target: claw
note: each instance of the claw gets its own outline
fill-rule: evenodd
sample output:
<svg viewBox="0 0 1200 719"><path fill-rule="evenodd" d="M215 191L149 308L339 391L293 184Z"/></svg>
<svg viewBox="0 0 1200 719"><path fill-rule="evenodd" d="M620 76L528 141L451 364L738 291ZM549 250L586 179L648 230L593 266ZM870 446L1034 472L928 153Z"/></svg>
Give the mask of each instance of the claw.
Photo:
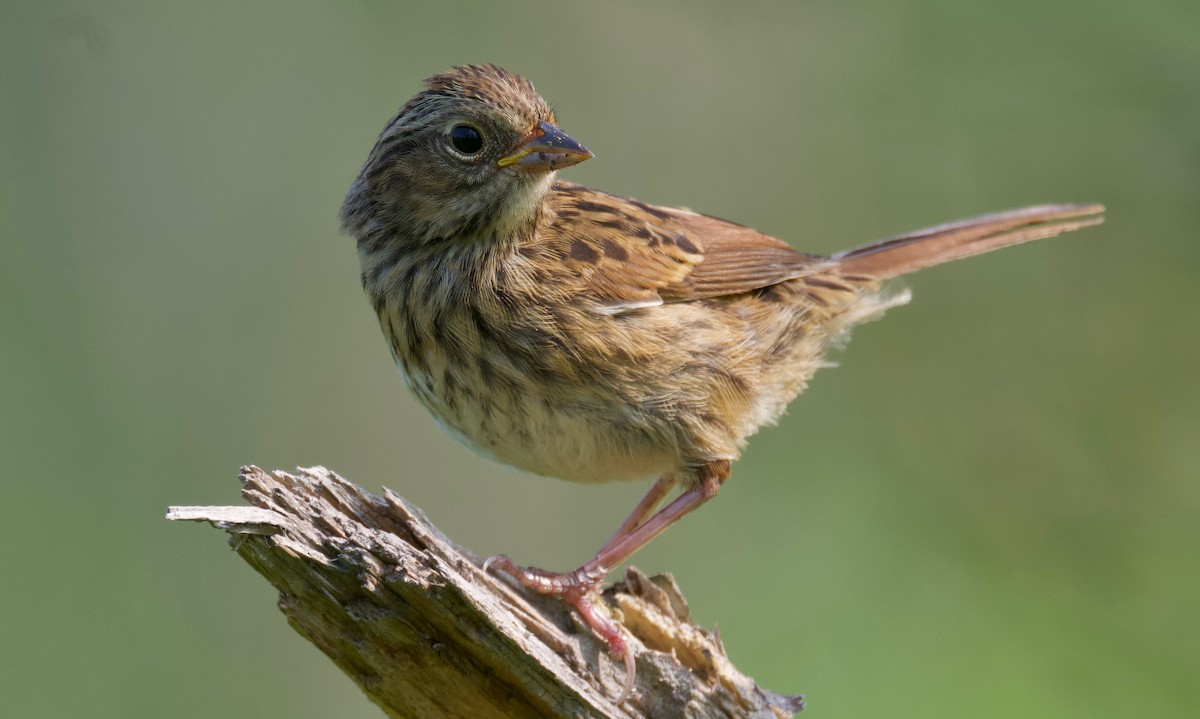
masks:
<svg viewBox="0 0 1200 719"><path fill-rule="evenodd" d="M563 574L549 572L534 568L519 567L505 555L495 555L484 560L483 567L485 572L492 568L509 575L526 587L543 594L556 595L574 608L579 616L592 632L606 643L612 656L625 662L626 676L616 701L617 706L623 703L632 695L635 677L635 663L624 636L621 625L613 619L609 613L601 609L598 587L599 579L582 568L575 572Z"/></svg>
<svg viewBox="0 0 1200 719"><path fill-rule="evenodd" d="M622 690L615 702L618 707L626 702L630 697L634 688L635 672L635 665L632 653L626 651L624 658L626 673L625 681L622 687Z"/></svg>
<svg viewBox="0 0 1200 719"><path fill-rule="evenodd" d="M600 609L600 597L595 587L576 587L563 593L562 598L575 609L580 617L593 633L603 640L607 645L610 653L614 658L623 660L626 671L622 689L615 702L618 706L624 703L632 694L636 673L634 657L626 641L622 626L606 612Z"/></svg>

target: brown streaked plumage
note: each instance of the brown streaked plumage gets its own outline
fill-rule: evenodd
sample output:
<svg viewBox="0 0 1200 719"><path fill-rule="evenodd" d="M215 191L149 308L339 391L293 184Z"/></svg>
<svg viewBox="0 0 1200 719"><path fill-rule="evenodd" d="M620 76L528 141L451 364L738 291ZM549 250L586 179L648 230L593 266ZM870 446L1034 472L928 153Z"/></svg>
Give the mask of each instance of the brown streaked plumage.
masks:
<svg viewBox="0 0 1200 719"><path fill-rule="evenodd" d="M564 596L617 655L630 659L621 631L594 603L595 591L605 574L680 517L715 495L750 434L776 420L851 327L909 300L906 291L889 291L880 281L936 264L1097 224L1099 205L1048 205L995 214L924 230L830 256L799 253L785 243L740 225L685 210L659 207L555 179L555 170L587 160L592 153L557 129L551 110L526 80L489 65L461 67L434 77L385 127L346 199L341 215L344 229L357 238L364 285L398 365L414 394L454 436L491 458L532 472L582 482L659 478L646 497L593 559L568 575L520 568L503 556L489 561L536 590ZM677 500L654 512L674 485L683 489Z"/></svg>

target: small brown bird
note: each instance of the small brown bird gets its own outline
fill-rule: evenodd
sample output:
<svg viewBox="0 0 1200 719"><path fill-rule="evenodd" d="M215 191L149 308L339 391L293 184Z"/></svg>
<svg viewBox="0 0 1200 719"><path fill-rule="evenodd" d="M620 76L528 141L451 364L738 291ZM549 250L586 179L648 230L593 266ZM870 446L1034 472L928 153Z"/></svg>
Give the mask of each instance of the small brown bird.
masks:
<svg viewBox="0 0 1200 719"><path fill-rule="evenodd" d="M557 180L555 171L592 158L592 152L557 128L553 112L528 81L493 65L460 67L432 77L384 128L341 208L342 228L357 239L364 286L407 385L449 433L488 457L534 473L585 483L658 477L650 491L592 559L568 574L519 567L502 555L488 562L531 588L563 597L632 669L621 629L596 603L597 587L606 574L678 519L716 495L749 436L777 419L820 366L823 353L845 341L850 328L910 299L907 291L881 288L881 281L938 264L1100 223L1101 205L1043 205L942 225L827 256L805 254L748 227L683 209L666 208ZM675 486L683 492L655 514L655 510Z"/></svg>

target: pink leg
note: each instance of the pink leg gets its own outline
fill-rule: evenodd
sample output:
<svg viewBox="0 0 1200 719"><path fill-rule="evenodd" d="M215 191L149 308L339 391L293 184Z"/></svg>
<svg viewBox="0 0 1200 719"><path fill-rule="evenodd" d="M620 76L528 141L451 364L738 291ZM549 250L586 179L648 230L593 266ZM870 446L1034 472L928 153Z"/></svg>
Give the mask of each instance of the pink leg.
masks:
<svg viewBox="0 0 1200 719"><path fill-rule="evenodd" d="M629 533L643 522L658 506L664 497L668 494L675 484L674 475L669 473L661 476L642 498L629 515L609 539L605 542L604 547L608 547Z"/></svg>
<svg viewBox="0 0 1200 719"><path fill-rule="evenodd" d="M608 573L680 518L698 507L716 494L729 473L729 462L723 460L710 463L701 467L697 483L647 520L641 521L669 490L673 478L669 475L660 478L614 535L590 560L573 572L559 573L533 568L519 567L506 556L500 555L487 560L485 567L493 566L518 580L524 585L541 593L558 595L573 606L592 630L607 642L613 655L619 658L626 657L626 647L619 626L596 608L595 602L598 586Z"/></svg>
<svg viewBox="0 0 1200 719"><path fill-rule="evenodd" d="M598 587L607 574L679 519L716 495L731 470L729 461L721 460L704 465L700 469L697 483L655 514L646 519L674 484L674 475L668 474L660 477L614 534L590 560L573 572L557 573L530 567L520 567L503 554L485 560L484 571L493 566L515 578L523 585L541 593L558 595L575 609L590 629L607 643L613 656L624 661L626 668L626 679L616 704L622 704L632 691L635 674L633 659L628 650L620 625L599 607Z"/></svg>

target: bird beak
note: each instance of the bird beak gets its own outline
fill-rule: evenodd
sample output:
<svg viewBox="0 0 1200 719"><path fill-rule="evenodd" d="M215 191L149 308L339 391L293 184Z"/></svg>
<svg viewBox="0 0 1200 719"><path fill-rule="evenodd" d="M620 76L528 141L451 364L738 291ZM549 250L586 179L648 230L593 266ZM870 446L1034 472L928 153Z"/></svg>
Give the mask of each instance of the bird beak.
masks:
<svg viewBox="0 0 1200 719"><path fill-rule="evenodd" d="M498 166L505 167L514 164L524 168L551 171L575 165L594 156L591 151L550 123L540 121L527 138L510 154L497 161Z"/></svg>

